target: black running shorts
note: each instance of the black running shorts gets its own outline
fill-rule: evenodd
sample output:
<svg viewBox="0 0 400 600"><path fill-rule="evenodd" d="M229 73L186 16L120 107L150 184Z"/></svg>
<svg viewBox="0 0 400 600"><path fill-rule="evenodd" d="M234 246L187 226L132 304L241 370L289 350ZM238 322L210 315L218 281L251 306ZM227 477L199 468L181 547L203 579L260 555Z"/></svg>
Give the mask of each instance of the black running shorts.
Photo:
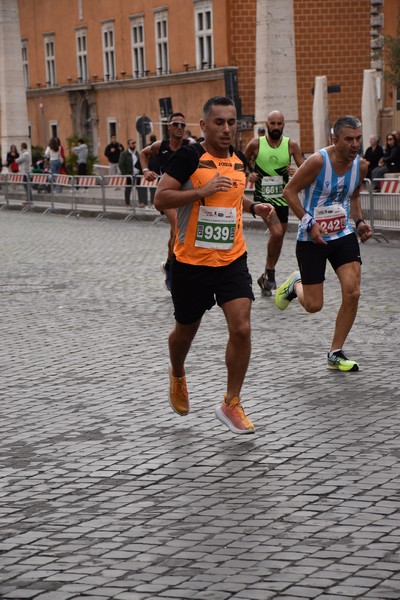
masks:
<svg viewBox="0 0 400 600"><path fill-rule="evenodd" d="M356 234L352 233L336 240L329 241L327 245L316 244L306 241L297 241L296 250L296 254L301 276L302 283L306 285L318 284L323 282L325 278L326 261L329 261L335 271L342 265L352 262L358 262L361 264L360 250L358 240Z"/></svg>
<svg viewBox="0 0 400 600"><path fill-rule="evenodd" d="M239 298L248 298L254 301L254 295L252 289L252 279L247 266L247 253L244 254L229 265L220 267L200 266L179 262L174 258L171 264L171 292L175 310L174 314L177 322L183 324L192 324L201 319L205 312L213 307L216 303L220 306L229 301Z"/></svg>

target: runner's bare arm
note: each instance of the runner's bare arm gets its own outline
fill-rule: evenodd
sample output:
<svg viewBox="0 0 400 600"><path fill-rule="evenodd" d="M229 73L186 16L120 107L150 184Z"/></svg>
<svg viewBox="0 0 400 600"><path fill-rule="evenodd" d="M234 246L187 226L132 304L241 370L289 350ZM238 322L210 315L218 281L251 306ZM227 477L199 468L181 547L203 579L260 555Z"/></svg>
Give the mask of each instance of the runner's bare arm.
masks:
<svg viewBox="0 0 400 600"><path fill-rule="evenodd" d="M283 192L284 197L289 206L297 217L301 220L306 211L304 209L299 198L299 193L313 182L316 178L323 164L323 159L321 153L314 153L302 164L286 185Z"/></svg>
<svg viewBox="0 0 400 600"><path fill-rule="evenodd" d="M282 225L276 213L275 209L272 204L266 203L255 202L250 198L244 194L243 199L243 210L252 214L256 215L261 217L268 226L271 232L272 230L278 234L282 234ZM253 209L250 208L254 205Z"/></svg>
<svg viewBox="0 0 400 600"><path fill-rule="evenodd" d="M299 167L303 164L305 160L301 152L299 145L294 140L290 140L290 153L294 160L297 166L298 167Z"/></svg>
<svg viewBox="0 0 400 600"><path fill-rule="evenodd" d="M366 176L368 171L368 162L361 158L360 163L360 183L356 190L353 193L350 199L350 214L356 225L356 232L359 236L362 243L366 242L373 234L372 226L364 222L361 209L360 188L363 180Z"/></svg>
<svg viewBox="0 0 400 600"><path fill-rule="evenodd" d="M254 161L258 153L259 145L259 138L253 138L247 145L244 151L244 154L246 158L248 164L252 169L254 166ZM258 177L257 173L252 172L249 176L249 181L254 183Z"/></svg>
<svg viewBox="0 0 400 600"><path fill-rule="evenodd" d="M153 171L148 170L148 160L151 156L155 156L159 152L161 145L161 141L159 140L154 142L150 145L145 147L141 150L139 154L141 167L142 167L143 177L149 181L153 181L157 179L158 175Z"/></svg>
<svg viewBox="0 0 400 600"><path fill-rule="evenodd" d="M202 187L182 190L180 182L166 173L163 174L159 182L155 196L154 203L157 210L162 211L169 208L177 208L194 202L218 192L223 192L229 190L232 186L232 180L224 176L220 176L217 171L215 176Z"/></svg>

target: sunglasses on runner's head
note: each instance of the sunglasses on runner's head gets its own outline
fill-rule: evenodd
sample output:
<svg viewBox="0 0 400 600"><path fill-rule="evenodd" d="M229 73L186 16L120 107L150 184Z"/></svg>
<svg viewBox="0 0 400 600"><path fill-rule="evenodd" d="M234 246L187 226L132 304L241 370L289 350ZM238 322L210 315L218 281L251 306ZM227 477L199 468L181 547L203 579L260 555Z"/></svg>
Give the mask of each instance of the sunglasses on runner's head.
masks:
<svg viewBox="0 0 400 600"><path fill-rule="evenodd" d="M175 128L182 127L180 128L184 128L186 127L186 123L184 122L171 122L170 125L174 126Z"/></svg>

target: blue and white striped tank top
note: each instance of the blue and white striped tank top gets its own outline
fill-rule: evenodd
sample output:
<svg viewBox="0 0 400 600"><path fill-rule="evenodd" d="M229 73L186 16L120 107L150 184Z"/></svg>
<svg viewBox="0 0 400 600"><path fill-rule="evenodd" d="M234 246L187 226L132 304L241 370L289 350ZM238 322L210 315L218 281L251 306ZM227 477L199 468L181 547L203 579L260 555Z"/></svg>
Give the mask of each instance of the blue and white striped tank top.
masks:
<svg viewBox="0 0 400 600"><path fill-rule="evenodd" d="M330 241L351 234L353 229L350 223L350 198L359 184L360 159L358 155L349 170L342 176L337 175L332 166L329 154L325 148L319 151L323 158L323 165L315 181L308 187L303 190L302 199L304 210L308 212L313 216L316 207L339 205L344 208L346 215L346 223L344 228L337 232L327 235L323 235L323 240ZM311 241L311 237L309 233L304 231L299 224L299 228L297 238L300 241Z"/></svg>

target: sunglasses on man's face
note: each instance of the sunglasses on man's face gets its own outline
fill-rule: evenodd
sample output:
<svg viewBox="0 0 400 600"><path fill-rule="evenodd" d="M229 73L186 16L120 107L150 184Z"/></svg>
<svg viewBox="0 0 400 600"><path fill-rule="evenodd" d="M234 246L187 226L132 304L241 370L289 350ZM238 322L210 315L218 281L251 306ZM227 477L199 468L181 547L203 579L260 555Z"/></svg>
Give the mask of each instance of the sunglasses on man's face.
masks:
<svg viewBox="0 0 400 600"><path fill-rule="evenodd" d="M181 127L181 128L185 128L186 127L186 123L184 122L172 122L169 124L176 128Z"/></svg>

